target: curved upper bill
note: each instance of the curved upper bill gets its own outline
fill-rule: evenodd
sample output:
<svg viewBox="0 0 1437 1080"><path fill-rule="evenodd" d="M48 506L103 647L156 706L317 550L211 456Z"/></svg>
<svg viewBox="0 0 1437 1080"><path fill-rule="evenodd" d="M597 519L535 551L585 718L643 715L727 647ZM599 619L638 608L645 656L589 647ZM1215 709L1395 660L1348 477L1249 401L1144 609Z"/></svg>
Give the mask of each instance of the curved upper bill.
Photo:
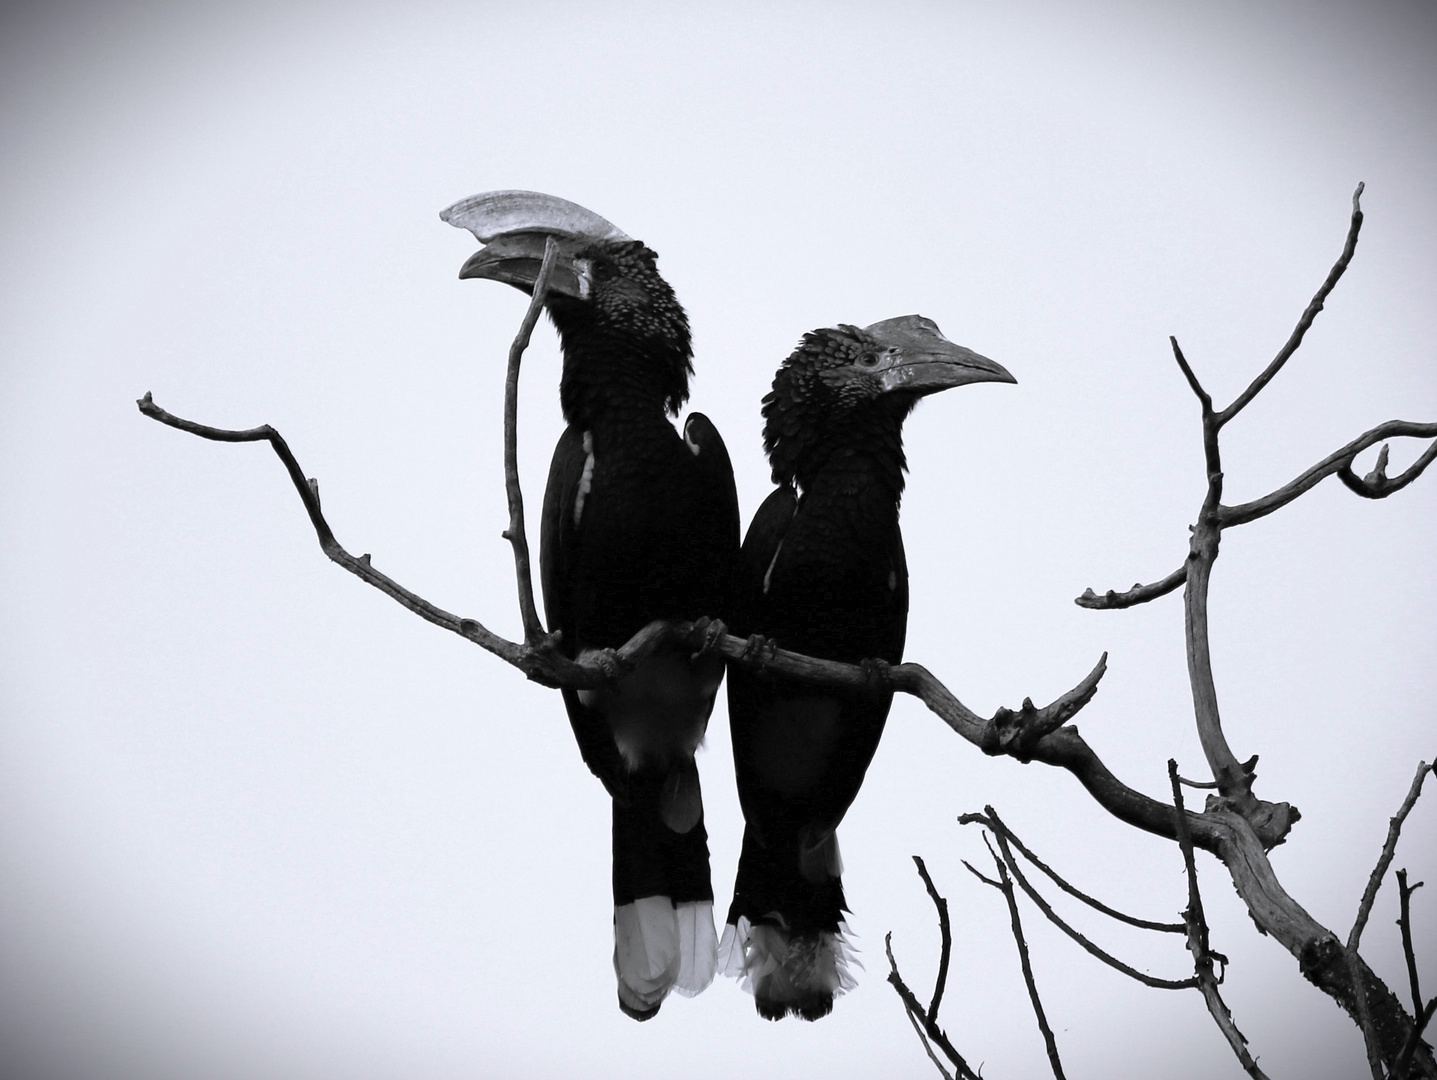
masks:
<svg viewBox="0 0 1437 1080"><path fill-rule="evenodd" d="M548 194L518 190L499 190L475 195L457 202L439 213L442 220L457 227L467 229L482 243L488 243L498 236L521 232L539 232L558 235L582 236L602 240L627 240L631 239L609 221L577 204Z"/></svg>
<svg viewBox="0 0 1437 1080"><path fill-rule="evenodd" d="M908 315L881 321L863 329L889 352L882 360L884 367L877 373L884 391L899 390L922 395L965 384L986 381L1016 383L1016 379L1001 365L947 339L932 320L918 315Z"/></svg>
<svg viewBox="0 0 1437 1080"><path fill-rule="evenodd" d="M575 203L544 193L515 190L503 190L477 194L454 204L440 213L441 220L471 232L485 247L468 259L460 270L459 278L487 278L504 282L531 294L541 266L547 237L554 237L561 245L551 281L552 291L581 298L587 294L587 278L573 256L586 244L593 241L625 241L631 239L609 221Z"/></svg>

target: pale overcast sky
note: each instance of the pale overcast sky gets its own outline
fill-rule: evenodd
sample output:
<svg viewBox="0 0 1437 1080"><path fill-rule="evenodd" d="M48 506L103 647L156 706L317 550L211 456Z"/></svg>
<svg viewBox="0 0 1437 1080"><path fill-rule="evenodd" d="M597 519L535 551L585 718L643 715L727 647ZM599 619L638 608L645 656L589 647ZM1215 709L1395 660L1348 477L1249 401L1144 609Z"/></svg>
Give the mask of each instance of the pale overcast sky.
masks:
<svg viewBox="0 0 1437 1080"><path fill-rule="evenodd" d="M1221 404L1273 356L1340 249L1358 180L1368 218L1355 261L1294 362L1224 436L1229 501L1260 496L1384 419L1437 420L1437 15L1428 3L888 4L18 4L0 14L0 251L0 1007L0 1063L22 1080L558 1077L935 1076L885 979L884 933L920 995L932 985L938 933L909 855L923 853L954 911L954 961L943 1021L956 1044L994 1080L1045 1074L1001 899L961 869L984 849L956 815L988 804L1076 883L1151 918L1174 918L1187 899L1177 850L1111 821L1066 773L984 757L909 699L897 703L865 789L841 830L861 981L824 1022L768 1024L727 981L636 1026L614 1007L607 798L579 760L558 698L327 563L282 469L267 447L207 444L141 418L136 397L218 426L277 425L320 488L340 542L442 607L518 633L500 470L502 362L525 298L456 274L475 242L436 217L454 199L491 188L535 188L581 202L655 248L696 332L694 398L726 436L746 516L768 492L757 407L775 368L806 329L918 312L1015 373L1018 386L971 386L924 403L906 427L911 476L903 517L914 591L908 650L978 711L1057 696L1109 650L1110 672L1079 726L1122 779L1161 798L1169 755L1198 775L1177 595L1126 613L1082 612L1073 596L1160 578L1181 563L1202 487L1197 408L1167 348L1172 333ZM1290 892L1342 936L1417 761L1437 755L1437 473L1384 502L1359 501L1331 480L1276 516L1228 534L1212 585L1213 650L1226 727L1239 757L1262 754L1257 792L1305 815L1273 862ZM1197 994L1145 990L1098 966L1026 909L1034 965L1070 1076L1206 1078L1241 1074ZM1270 1076L1351 1077L1365 1069L1357 1030L1248 919L1218 862L1200 858L1214 947L1233 958L1224 993ZM532 515L558 428L556 342L544 323L524 369L521 460ZM741 830L722 706L701 757L718 904L726 909ZM1075 915L1103 941L1161 976L1191 971L1179 939L1152 944ZM1395 864L1437 881L1437 793L1415 811ZM1363 950L1394 989L1404 988L1389 881ZM1419 892L1414 920L1429 982L1437 980L1437 897ZM1419 451L1395 444L1394 472Z"/></svg>

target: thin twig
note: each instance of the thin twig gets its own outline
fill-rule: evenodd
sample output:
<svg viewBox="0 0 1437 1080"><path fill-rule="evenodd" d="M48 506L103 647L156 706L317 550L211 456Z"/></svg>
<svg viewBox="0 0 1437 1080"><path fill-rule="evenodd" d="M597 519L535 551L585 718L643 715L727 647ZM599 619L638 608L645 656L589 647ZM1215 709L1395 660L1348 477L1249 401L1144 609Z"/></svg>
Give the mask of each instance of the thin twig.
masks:
<svg viewBox="0 0 1437 1080"><path fill-rule="evenodd" d="M993 807L985 806L985 814L964 814L958 819L960 824L979 823L1002 835L1033 865L1047 876L1064 891L1087 905L1116 920L1138 928L1169 933L1186 933L1185 924L1150 921L1125 914L1088 895L1068 882L1036 856L997 815Z"/></svg>
<svg viewBox="0 0 1437 1080"><path fill-rule="evenodd" d="M1400 931L1415 1016L1423 1009L1419 977L1412 940L1410 914L1410 896L1425 883L1419 882L1409 887L1406 868L1395 871L1399 889L1399 916L1397 923Z"/></svg>
<svg viewBox="0 0 1437 1080"><path fill-rule="evenodd" d="M969 1066L936 1023L928 1020L924 1011L916 996L901 978L891 946L892 932L885 935L885 948L890 964L890 973L887 980L898 994L911 1021L917 1030L921 1026L920 1039L923 1033L943 1050L963 1080L980 1080L979 1076ZM947 1075L928 1047L928 1041L924 1040L925 1048L942 1073Z"/></svg>
<svg viewBox="0 0 1437 1080"><path fill-rule="evenodd" d="M1169 758L1168 768L1174 803L1174 820L1188 880L1189 903L1184 913L1189 947L1194 959L1197 981L1210 1013L1243 1067L1254 1080L1268 1080L1248 1050L1246 1037L1240 1032L1218 990L1220 980L1214 971L1213 962L1215 954L1210 950L1209 929L1205 920L1198 883L1192 839L1186 824L1186 815L1176 761Z"/></svg>
<svg viewBox="0 0 1437 1080"><path fill-rule="evenodd" d="M1205 417L1212 413L1212 398L1201 385L1197 377L1187 361L1175 337L1170 335L1170 344L1177 364L1200 403Z"/></svg>
<svg viewBox="0 0 1437 1080"><path fill-rule="evenodd" d="M939 895L921 856L914 855L913 859L927 891L937 910L940 932L940 957L933 995L926 1014L928 1021L936 1023L940 1005L946 984L950 962L951 950L951 932L947 900Z"/></svg>
<svg viewBox="0 0 1437 1080"><path fill-rule="evenodd" d="M1397 813L1389 821L1389 828L1382 851L1364 890L1354 924L1349 934L1346 947L1351 952L1356 952L1377 893L1393 857L1403 824L1420 795L1425 777L1433 770L1434 763L1420 762L1406 796Z"/></svg>
<svg viewBox="0 0 1437 1080"><path fill-rule="evenodd" d="M1396 815L1390 819L1387 837L1377 863L1369 878L1360 901L1358 912L1345 947L1346 958L1351 969L1353 992L1370 1068L1375 1080L1383 1080L1383 1072L1377 1038L1370 1013L1364 981L1354 961L1359 954L1360 940L1382 882L1393 858L1403 823L1420 795L1425 777L1432 769L1432 764L1421 761L1405 798Z"/></svg>
<svg viewBox="0 0 1437 1080"><path fill-rule="evenodd" d="M999 874L999 879L995 881L984 876L965 861L964 865L982 881L998 889L1004 896L1009 910L1012 933L1019 952L1021 967L1039 1029L1042 1034L1055 1080L1065 1080L1054 1035L1046 1017L1033 975L1027 943L1024 937L1015 892L1003 859L988 845L989 850ZM988 844L987 834L983 840Z"/></svg>
<svg viewBox="0 0 1437 1080"><path fill-rule="evenodd" d="M1136 582L1131 589L1120 593L1110 589L1103 594L1096 594L1090 586L1082 595L1075 599L1076 605L1092 610L1117 610L1148 602L1173 592L1187 581L1187 564L1185 563L1176 570L1160 581L1146 585Z"/></svg>
<svg viewBox="0 0 1437 1080"><path fill-rule="evenodd" d="M504 467L509 523L503 534L513 549L519 603L525 643L532 646L544 639L545 634L536 609L524 515L523 499L517 464L517 400L521 361L544 304L558 249L554 237L550 235L545 238L545 251L532 291L532 298L509 352L506 374L503 422L504 432Z"/></svg>
<svg viewBox="0 0 1437 1080"><path fill-rule="evenodd" d="M1288 340L1265 370L1226 408L1216 415L1216 425L1221 427L1240 413L1275 376L1298 348L1316 316L1323 308L1327 297L1345 271L1353 256L1363 219L1360 201L1365 185L1360 182L1352 195L1352 211L1349 228L1342 252L1323 283L1303 313Z"/></svg>
<svg viewBox="0 0 1437 1080"><path fill-rule="evenodd" d="M1198 986L1196 978L1181 980L1168 980L1152 976L1133 968L1096 945L1062 919L1023 875L1009 848L1003 832L993 830L1007 869L1044 916L1091 955L1118 971L1152 988L1179 990Z"/></svg>

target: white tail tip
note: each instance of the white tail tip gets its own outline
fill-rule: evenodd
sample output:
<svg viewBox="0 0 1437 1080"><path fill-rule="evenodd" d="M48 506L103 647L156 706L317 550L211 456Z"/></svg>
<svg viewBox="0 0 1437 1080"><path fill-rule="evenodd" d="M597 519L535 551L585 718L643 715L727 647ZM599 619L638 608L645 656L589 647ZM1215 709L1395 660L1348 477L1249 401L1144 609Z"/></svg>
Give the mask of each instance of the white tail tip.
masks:
<svg viewBox="0 0 1437 1080"><path fill-rule="evenodd" d="M737 924L727 924L718 949L722 973L740 979L743 989L753 994L760 1015L776 1020L792 1014L812 1021L830 1013L834 998L857 985L849 965L858 965L846 925L841 922L837 933L820 931L796 936L779 926L751 924L741 916Z"/></svg>
<svg viewBox="0 0 1437 1080"><path fill-rule="evenodd" d="M692 997L709 986L717 968L717 945L710 901L674 904L667 896L650 896L615 908L615 968L620 1006L625 1013L641 1021L653 1016L671 989Z"/></svg>

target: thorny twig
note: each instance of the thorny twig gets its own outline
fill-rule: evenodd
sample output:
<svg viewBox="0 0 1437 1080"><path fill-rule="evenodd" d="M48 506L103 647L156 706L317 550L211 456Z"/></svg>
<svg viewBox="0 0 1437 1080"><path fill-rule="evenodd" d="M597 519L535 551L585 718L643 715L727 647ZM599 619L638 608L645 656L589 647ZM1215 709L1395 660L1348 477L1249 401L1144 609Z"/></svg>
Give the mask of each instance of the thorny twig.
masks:
<svg viewBox="0 0 1437 1080"><path fill-rule="evenodd" d="M1254 1080L1268 1080L1248 1050L1246 1039L1238 1029L1218 990L1221 979L1214 971L1213 961L1215 957L1225 964L1227 960L1210 950L1209 930L1205 920L1199 888L1192 842L1186 824L1186 815L1176 761L1169 758L1168 767L1175 812L1174 817L1188 882L1189 902L1184 914L1190 950L1193 956L1197 975L1196 981L1211 1014L1243 1067Z"/></svg>
<svg viewBox="0 0 1437 1080"><path fill-rule="evenodd" d="M999 890L1004 896L1009 910L1012 933L1019 952L1020 964L1038 1026L1043 1037L1051 1068L1056 1080L1065 1079L1054 1035L1048 1021L1039 996L1032 970L1028 947L1024 936L1014 888L1003 859L994 851L985 834L984 838L999 874L998 880L988 878L965 860L964 865L981 881Z"/></svg>

